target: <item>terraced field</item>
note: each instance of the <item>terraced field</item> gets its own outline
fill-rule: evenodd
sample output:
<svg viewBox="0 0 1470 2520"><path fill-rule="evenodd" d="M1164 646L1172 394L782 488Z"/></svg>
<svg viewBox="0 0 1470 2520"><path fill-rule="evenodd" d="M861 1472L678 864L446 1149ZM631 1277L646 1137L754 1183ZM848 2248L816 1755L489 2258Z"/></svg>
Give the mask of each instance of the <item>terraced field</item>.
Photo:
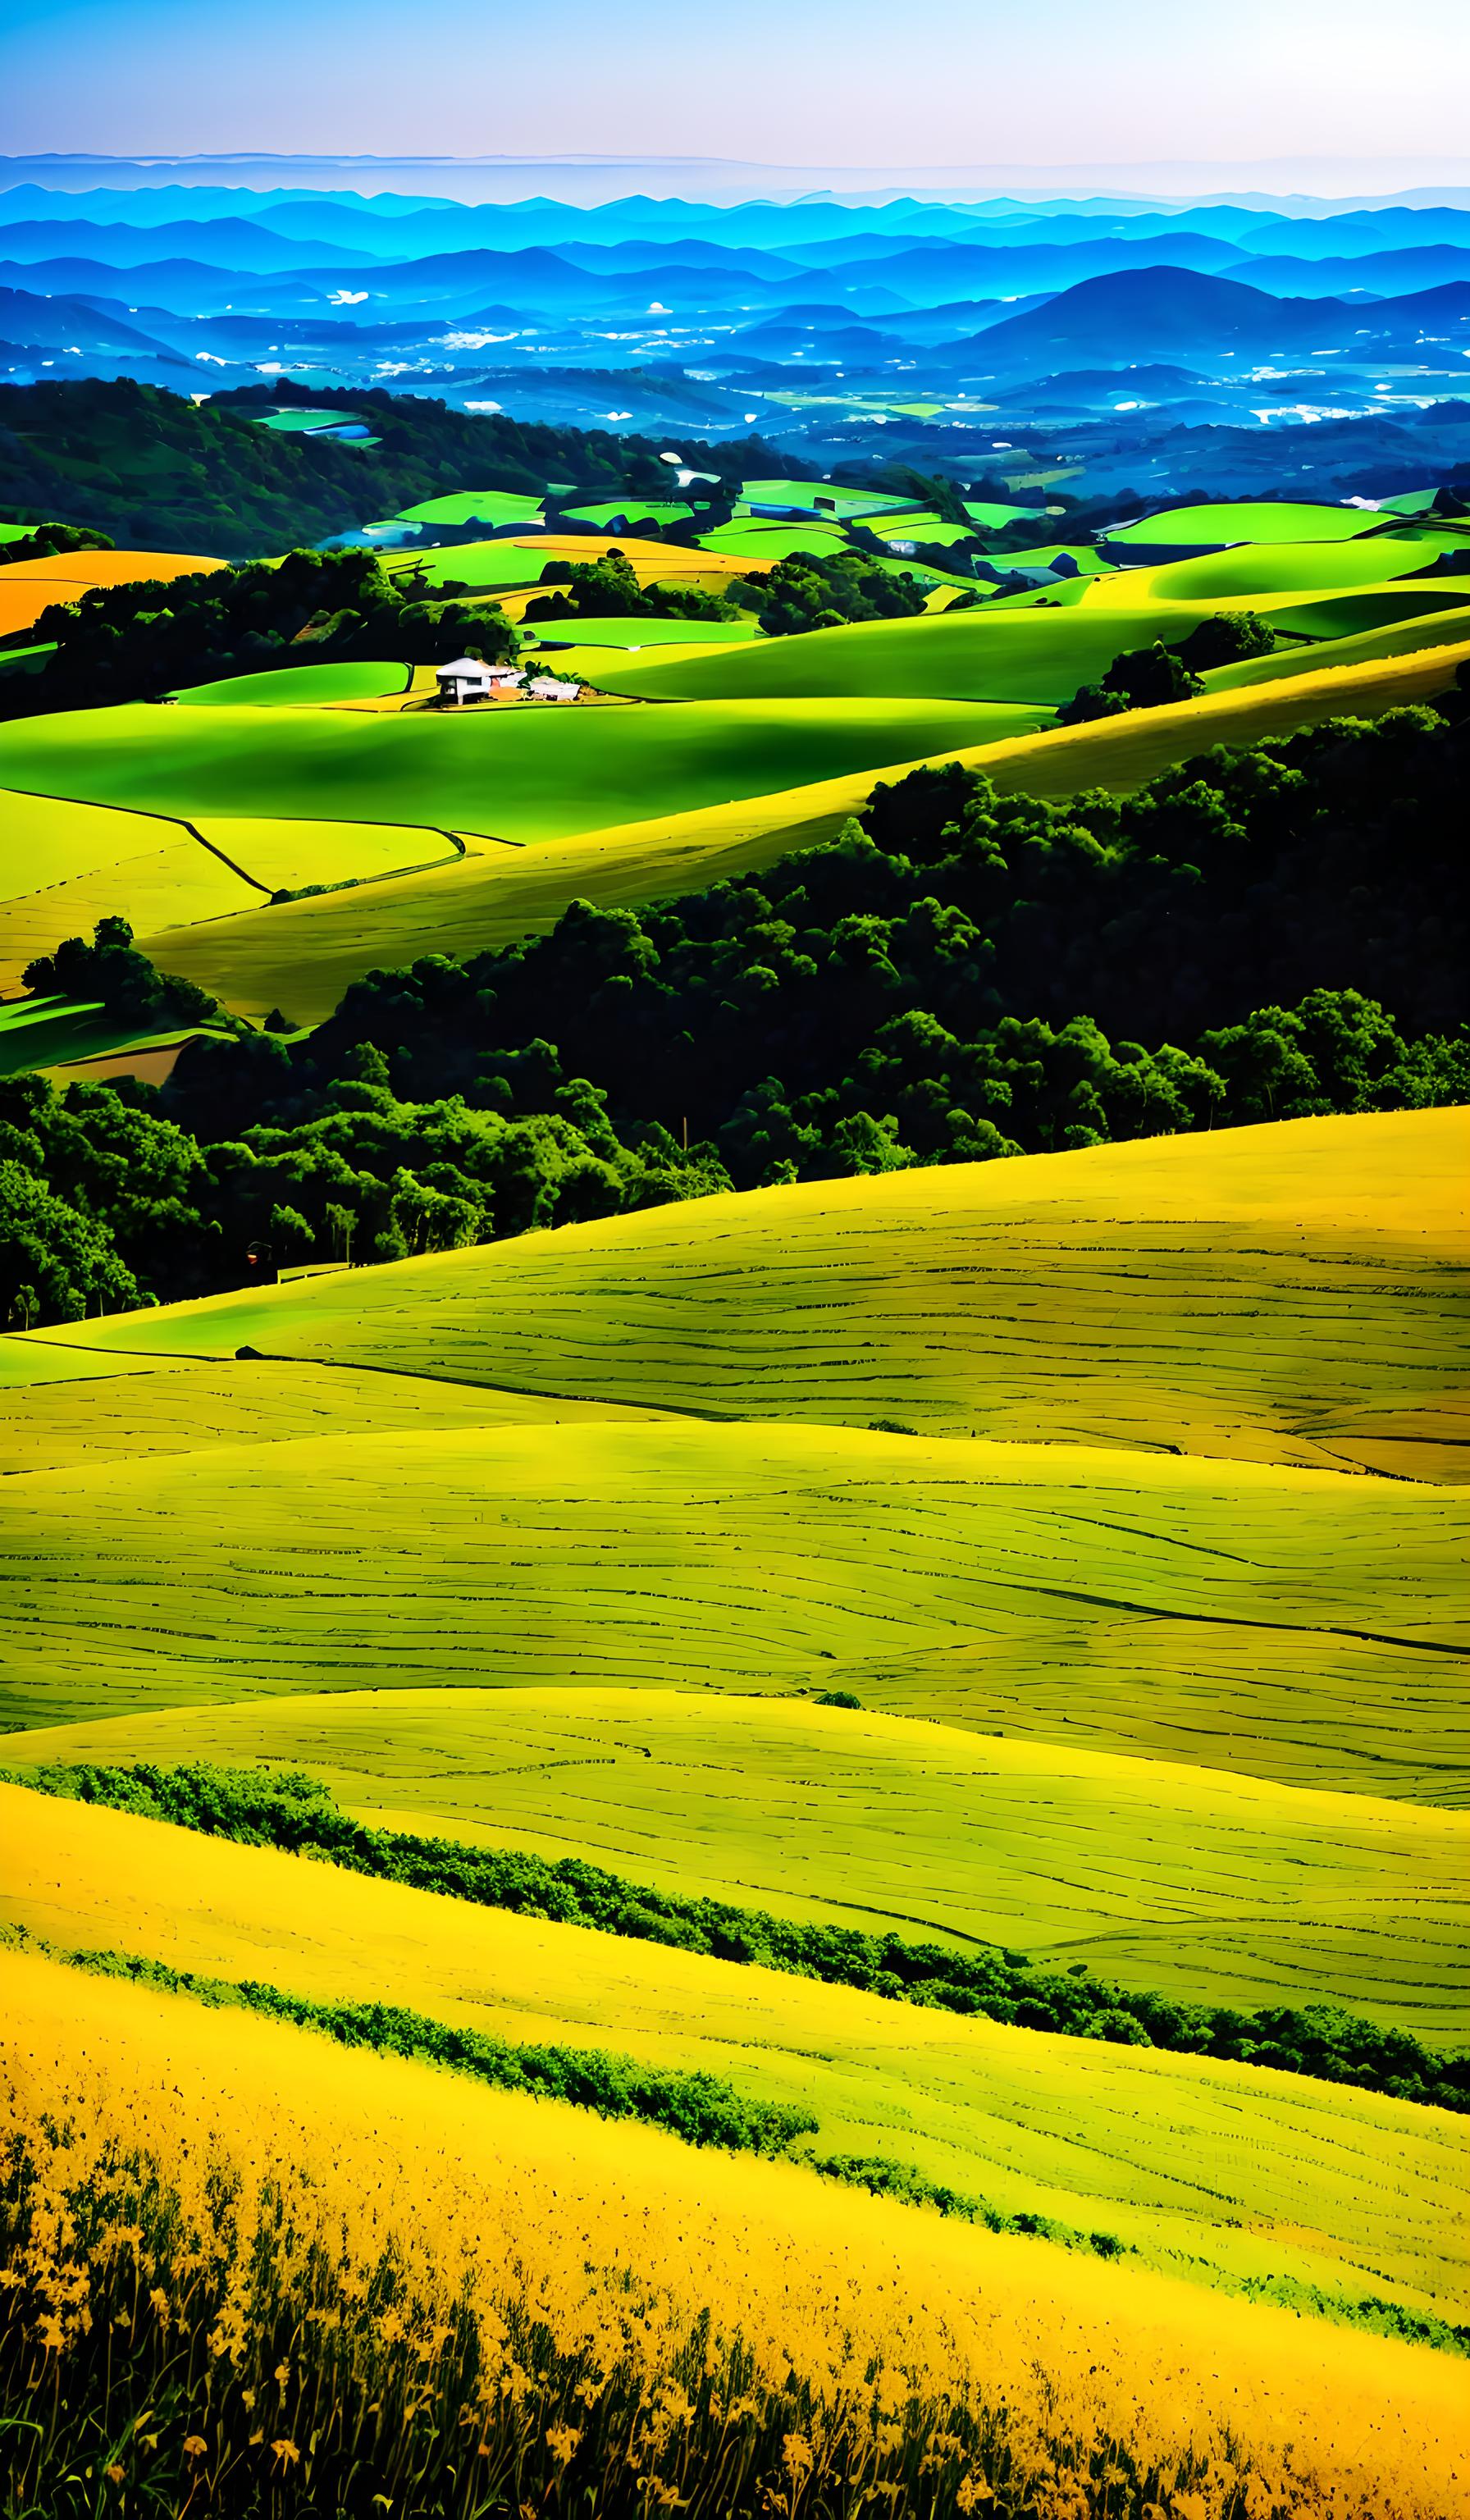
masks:
<svg viewBox="0 0 1470 2520"><path fill-rule="evenodd" d="M1465 1657L1470 1642L1457 1581L1468 1534L1463 1493L1257 1466L946 1442L798 1427L584 1426L571 1459L556 1427L443 1428L426 1432L334 1435L35 1475L0 1498L0 1560L6 1571L3 1713L12 1725L93 1718L113 1704L219 1703L246 1691L462 1683L714 1687L747 1694L840 1686L879 1707L1029 1737L1213 1765L1304 1784L1458 1803L1466 1798Z"/></svg>
<svg viewBox="0 0 1470 2520"><path fill-rule="evenodd" d="M6 1494L11 1723L92 1717L113 1704L219 1703L240 1692L458 1681L852 1689L868 1703L1007 1735L1206 1765L1305 1785L1451 1804L1465 1800L1462 1490L1463 1431L1458 1364L1466 1134L1462 1114L1432 1112L1269 1128L747 1195L12 1341L14 1372L70 1354L101 1378L111 1361L228 1359L243 1345L280 1362L239 1447L41 1474ZM346 1373L343 1432L259 1449L293 1364ZM584 1427L572 1462L555 1433L502 1422L507 1395L675 1412L685 1422ZM433 1432L359 1432L354 1394L365 1368L423 1393ZM494 1391L499 1424L445 1433L444 1381ZM132 1372L97 1409L148 1418L148 1384ZM880 1418L924 1428L921 1438L863 1431ZM159 1523L170 1531L169 1573L156 1563Z"/></svg>

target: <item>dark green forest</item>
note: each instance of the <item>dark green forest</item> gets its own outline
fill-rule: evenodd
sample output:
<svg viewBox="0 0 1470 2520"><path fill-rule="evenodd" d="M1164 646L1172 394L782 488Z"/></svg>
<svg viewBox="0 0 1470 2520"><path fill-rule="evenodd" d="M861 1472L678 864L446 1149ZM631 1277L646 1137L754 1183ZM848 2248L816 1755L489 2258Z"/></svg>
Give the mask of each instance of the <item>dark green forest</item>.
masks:
<svg viewBox="0 0 1470 2520"><path fill-rule="evenodd" d="M581 498L668 496L669 471L658 459L663 450L723 483L790 471L790 461L756 437L711 445L700 439L649 439L463 413L438 400L381 390L305 392L285 381L219 393L201 404L131 379L0 385L0 517L38 526L60 516L134 548L245 559L317 542L467 486L543 495L551 482L573 483ZM294 401L369 419L378 442L371 447L259 427L256 415Z"/></svg>

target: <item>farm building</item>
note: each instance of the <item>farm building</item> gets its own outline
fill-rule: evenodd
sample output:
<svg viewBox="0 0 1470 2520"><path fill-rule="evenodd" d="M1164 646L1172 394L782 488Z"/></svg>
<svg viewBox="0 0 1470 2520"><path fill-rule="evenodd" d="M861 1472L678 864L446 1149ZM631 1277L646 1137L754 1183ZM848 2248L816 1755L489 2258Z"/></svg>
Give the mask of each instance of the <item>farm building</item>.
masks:
<svg viewBox="0 0 1470 2520"><path fill-rule="evenodd" d="M535 698L558 702L575 701L578 698L582 687L579 683L548 675L531 678L526 687L531 697Z"/></svg>
<svg viewBox="0 0 1470 2520"><path fill-rule="evenodd" d="M478 659L464 657L434 669L440 699L452 700L456 705L491 698L496 692L517 688L525 678L517 668L508 665L487 665Z"/></svg>

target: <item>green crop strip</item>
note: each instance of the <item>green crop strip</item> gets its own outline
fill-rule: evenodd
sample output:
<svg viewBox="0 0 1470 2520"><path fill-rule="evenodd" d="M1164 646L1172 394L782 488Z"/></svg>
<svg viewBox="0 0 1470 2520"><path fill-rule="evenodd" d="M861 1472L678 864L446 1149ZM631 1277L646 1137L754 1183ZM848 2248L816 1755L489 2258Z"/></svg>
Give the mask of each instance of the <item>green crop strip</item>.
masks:
<svg viewBox="0 0 1470 2520"><path fill-rule="evenodd" d="M374 1829L349 1818L320 1781L298 1772L269 1778L199 1764L169 1769L142 1762L133 1768L59 1764L0 1774L0 1780L161 1821L242 1843L313 1856L359 1873L476 1904L817 1979L883 1997L1047 2032L1269 2067L1470 2114L1470 2053L1436 2054L1405 2030L1387 2029L1330 2005L1247 2011L1179 2002L1161 1995L1114 1986L1082 1966L1051 1972L1016 1953L982 1946L970 1954L834 1926L794 1921L710 1900L673 1896L634 1884L574 1858L551 1863L527 1853L471 1847L448 1839Z"/></svg>

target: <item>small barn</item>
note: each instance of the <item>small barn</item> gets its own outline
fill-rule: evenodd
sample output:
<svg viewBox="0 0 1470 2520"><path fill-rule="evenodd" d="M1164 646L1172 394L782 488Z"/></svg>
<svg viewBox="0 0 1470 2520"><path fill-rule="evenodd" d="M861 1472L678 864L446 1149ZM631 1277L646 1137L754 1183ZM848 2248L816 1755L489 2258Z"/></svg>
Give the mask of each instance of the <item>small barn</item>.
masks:
<svg viewBox="0 0 1470 2520"><path fill-rule="evenodd" d="M535 698L557 702L576 702L582 687L579 683L548 675L532 677L527 686L530 696Z"/></svg>

